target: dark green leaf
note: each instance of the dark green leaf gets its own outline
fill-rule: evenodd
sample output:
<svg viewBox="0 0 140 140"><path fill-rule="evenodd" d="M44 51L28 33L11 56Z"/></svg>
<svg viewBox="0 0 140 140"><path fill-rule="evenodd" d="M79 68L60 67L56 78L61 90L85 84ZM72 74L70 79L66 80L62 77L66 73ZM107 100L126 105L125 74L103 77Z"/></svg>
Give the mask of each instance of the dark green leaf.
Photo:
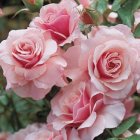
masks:
<svg viewBox="0 0 140 140"><path fill-rule="evenodd" d="M18 130L21 128L25 127L29 124L36 122L46 122L46 118L50 110L50 108L49 101L45 99L43 100L35 101L31 99L25 99L18 96L12 92L10 93L4 93L4 94L0 96L0 131L6 131L13 132Z"/></svg>
<svg viewBox="0 0 140 140"><path fill-rule="evenodd" d="M130 137L125 140L140 140L140 135L134 135Z"/></svg>
<svg viewBox="0 0 140 140"><path fill-rule="evenodd" d="M0 103L6 106L8 103L8 99L5 95L1 95L3 96L0 96Z"/></svg>
<svg viewBox="0 0 140 140"><path fill-rule="evenodd" d="M118 140L118 138L109 138L106 140Z"/></svg>
<svg viewBox="0 0 140 140"><path fill-rule="evenodd" d="M117 11L121 6L121 4L125 3L123 2L127 0L114 0L112 7L112 8L113 11Z"/></svg>
<svg viewBox="0 0 140 140"><path fill-rule="evenodd" d="M121 0L116 0L113 2L112 9L114 11L116 11L120 8L121 4Z"/></svg>
<svg viewBox="0 0 140 140"><path fill-rule="evenodd" d="M134 30L134 35L137 39L138 36L139 39L140 35L140 22L136 27L135 32Z"/></svg>
<svg viewBox="0 0 140 140"><path fill-rule="evenodd" d="M134 23L134 12L139 8L140 4L140 0L135 0L135 2L132 0L127 0L121 7L118 11L119 16L123 23L124 24L128 25L130 28Z"/></svg>
<svg viewBox="0 0 140 140"><path fill-rule="evenodd" d="M136 119L136 117L131 117L121 123L118 127L112 130L112 132L114 136L118 136L122 134L127 130L135 123Z"/></svg>

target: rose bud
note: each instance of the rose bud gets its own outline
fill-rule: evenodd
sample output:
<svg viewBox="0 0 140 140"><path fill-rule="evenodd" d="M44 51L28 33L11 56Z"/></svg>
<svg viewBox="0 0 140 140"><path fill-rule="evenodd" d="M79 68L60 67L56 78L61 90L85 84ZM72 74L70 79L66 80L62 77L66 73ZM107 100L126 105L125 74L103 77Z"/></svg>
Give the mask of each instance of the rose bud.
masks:
<svg viewBox="0 0 140 140"><path fill-rule="evenodd" d="M36 12L40 10L40 9L43 5L44 0L22 0L24 4L27 8L33 12Z"/></svg>
<svg viewBox="0 0 140 140"><path fill-rule="evenodd" d="M86 24L92 24L93 22L93 21L90 15L85 11L83 11L80 18L81 18L82 21Z"/></svg>

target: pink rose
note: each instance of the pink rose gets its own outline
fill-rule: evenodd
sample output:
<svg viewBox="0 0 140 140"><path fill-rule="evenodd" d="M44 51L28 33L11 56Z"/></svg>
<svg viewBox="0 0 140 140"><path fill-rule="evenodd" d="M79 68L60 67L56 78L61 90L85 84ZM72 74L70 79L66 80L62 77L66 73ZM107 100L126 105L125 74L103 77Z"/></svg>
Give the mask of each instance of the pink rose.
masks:
<svg viewBox="0 0 140 140"><path fill-rule="evenodd" d="M78 135L78 131L77 133L76 129L72 128L66 128L65 130L65 128L59 131L53 129L51 125L49 124L50 125L36 124L32 124L34 125L29 125L27 128L23 129L22 129L14 134L10 135L7 140L80 140L79 136Z"/></svg>
<svg viewBox="0 0 140 140"><path fill-rule="evenodd" d="M43 34L40 30L36 29L25 29L27 30L23 30L11 31L8 38L0 44L0 63L4 72L4 74L7 80L7 89L12 88L19 96L24 97L31 97L34 99L40 99L44 97L50 90L54 85L61 86L65 85L66 84L63 78L63 71L66 64L65 60L60 56L60 51L57 46L56 42L53 40L48 38L49 36L48 34L43 36Z"/></svg>
<svg viewBox="0 0 140 140"><path fill-rule="evenodd" d="M64 45L66 43L70 43L76 39L77 37L78 39L79 30L78 26L79 14L77 8L76 10L76 6L77 6L75 2L71 0L68 2L67 0L63 0L58 4L50 4L45 6L41 8L39 17L36 17L33 21L30 26L36 27L46 31L48 31L50 32L53 39L57 41L56 42L60 44L60 45Z"/></svg>
<svg viewBox="0 0 140 140"><path fill-rule="evenodd" d="M77 128L81 140L92 140L97 136L102 133L105 128L112 128L117 127L120 122L122 121L125 114L125 109L123 104L119 102L117 102L113 104L111 104L111 99L109 104L105 103L104 100L104 93L101 92L96 89L92 84L83 82L77 83L74 82L65 87L53 98L51 102L52 110L48 118L48 122L52 122L54 129L59 130L60 130L66 126Z"/></svg>
<svg viewBox="0 0 140 140"><path fill-rule="evenodd" d="M99 26L98 28L94 28L92 32L89 36L91 36L87 40L82 42L80 46L71 47L66 53L64 57L67 61L68 65L67 69L65 72L68 77L74 80L81 77L83 73L89 76L90 81L96 86L96 88L102 91L108 96L117 99L122 99L126 98L131 91L134 86L135 86L136 66L138 58L138 50L135 46L135 42L136 40L133 36L130 29L127 26L123 25L116 25L118 26L111 27Z"/></svg>

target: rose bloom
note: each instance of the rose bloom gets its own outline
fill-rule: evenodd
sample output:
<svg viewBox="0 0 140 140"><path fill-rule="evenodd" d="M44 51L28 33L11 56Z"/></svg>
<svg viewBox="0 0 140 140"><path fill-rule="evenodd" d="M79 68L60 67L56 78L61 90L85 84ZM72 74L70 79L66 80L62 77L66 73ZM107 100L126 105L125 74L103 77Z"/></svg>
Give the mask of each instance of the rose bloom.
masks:
<svg viewBox="0 0 140 140"><path fill-rule="evenodd" d="M97 136L101 134L105 128L112 128L117 127L122 120L123 120L125 113L125 109L123 104L119 102L114 103L110 100L109 104L105 103L104 100L104 93L103 93L98 90L91 84L87 82L74 82L65 87L52 99L51 104L52 110L50 113L47 122L52 122L54 129L59 130L60 130L66 126L71 127L77 128L81 140L92 140Z"/></svg>
<svg viewBox="0 0 140 140"><path fill-rule="evenodd" d="M51 37L47 34L43 35L43 34L40 30L36 29L29 28L25 30L23 30L11 31L6 41L5 39L0 45L0 63L4 72L7 82L7 87L5 88L9 89L12 88L19 96L24 97L31 97L34 99L40 99L44 97L50 90L52 86L56 85L58 86L62 86L66 84L63 78L63 71L66 64L65 60L60 56L61 50L57 47L57 43L53 40L49 38Z"/></svg>
<svg viewBox="0 0 140 140"><path fill-rule="evenodd" d="M123 25L116 25L118 26L110 27L100 26L96 28L93 28L92 32L87 40L82 42L80 46L75 46L68 49L64 56L68 64L67 69L65 73L68 77L74 80L79 79L77 78L83 77L83 73L89 76L90 81L96 86L96 88L102 91L108 96L117 99L125 99L135 86L135 80L136 72L137 72L135 68L137 63L138 57L138 51L137 47L135 47L136 42L135 44L136 39L133 36L130 29L127 26Z"/></svg>
<svg viewBox="0 0 140 140"><path fill-rule="evenodd" d="M78 26L79 16L78 10L76 9L76 5L77 6L75 2L71 0L69 0L69 3L67 0L63 0L58 4L51 4L44 6L41 8L39 17L37 17L31 22L30 26L36 27L46 31L48 31L50 32L53 39L57 41L56 42L60 44L60 45L64 45L66 43L70 43L76 39L80 33Z"/></svg>
<svg viewBox="0 0 140 140"><path fill-rule="evenodd" d="M49 125L37 124L32 124L34 125L29 125L27 128L23 129L22 129L14 134L10 135L7 140L80 140L79 136L78 135L78 131L77 133L76 129L72 128L66 128L65 130L65 128L59 131L54 130L50 124Z"/></svg>

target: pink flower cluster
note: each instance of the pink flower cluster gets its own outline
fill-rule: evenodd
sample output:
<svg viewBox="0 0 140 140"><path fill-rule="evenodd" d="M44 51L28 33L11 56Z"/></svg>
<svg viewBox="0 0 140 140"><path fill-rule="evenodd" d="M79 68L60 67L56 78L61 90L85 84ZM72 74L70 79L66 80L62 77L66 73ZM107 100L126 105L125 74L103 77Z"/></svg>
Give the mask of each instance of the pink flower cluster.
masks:
<svg viewBox="0 0 140 140"><path fill-rule="evenodd" d="M140 65L140 39L134 38L130 28L122 24L110 27L103 26L93 27L87 38L80 31L78 27L80 16L77 9L77 4L73 1L62 0L59 4L50 4L41 8L39 16L32 21L27 29L12 31L9 33L9 37L0 44L0 63L7 81L7 89L13 89L15 93L22 97L30 97L36 100L44 98L54 85L61 87L60 92L52 99L51 104L52 109L47 119L48 124L34 127L29 126L24 130L19 131L15 134L8 137L8 140L60 140L92 140L97 136L103 133L104 129L117 127L123 119L130 115L131 108L128 109L128 105L133 106L133 102L131 99L131 95L136 91L134 90L140 91L140 73L139 69ZM91 2L81 0L81 2L85 7ZM67 44L71 44L67 50L63 49ZM70 82L66 79L71 79L71 82Z"/></svg>

